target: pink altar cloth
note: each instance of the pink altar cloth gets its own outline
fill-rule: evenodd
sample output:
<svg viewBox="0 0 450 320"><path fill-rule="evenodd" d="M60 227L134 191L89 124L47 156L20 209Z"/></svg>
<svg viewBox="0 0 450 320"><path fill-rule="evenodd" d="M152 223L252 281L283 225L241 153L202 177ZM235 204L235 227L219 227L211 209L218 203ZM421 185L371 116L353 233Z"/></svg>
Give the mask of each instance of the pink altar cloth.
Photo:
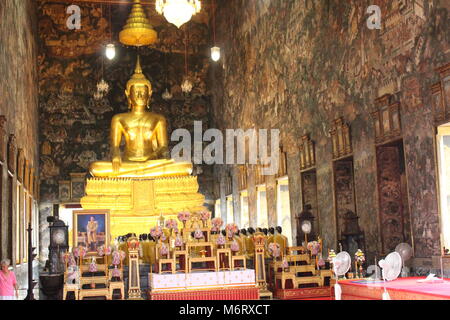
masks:
<svg viewBox="0 0 450 320"><path fill-rule="evenodd" d="M168 274L155 274L149 273L149 281L151 292L171 292L185 290L200 290L248 287L256 287L255 271L250 269L246 270L229 271L211 272L201 272Z"/></svg>

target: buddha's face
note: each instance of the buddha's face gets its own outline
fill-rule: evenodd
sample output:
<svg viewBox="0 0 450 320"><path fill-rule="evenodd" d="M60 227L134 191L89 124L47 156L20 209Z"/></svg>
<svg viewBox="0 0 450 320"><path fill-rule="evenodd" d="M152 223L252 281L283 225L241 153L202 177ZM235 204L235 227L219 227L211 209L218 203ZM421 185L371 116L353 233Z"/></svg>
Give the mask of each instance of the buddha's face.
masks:
<svg viewBox="0 0 450 320"><path fill-rule="evenodd" d="M136 106L145 107L148 105L148 101L151 93L146 85L142 84L137 84L130 87L130 98L132 105Z"/></svg>

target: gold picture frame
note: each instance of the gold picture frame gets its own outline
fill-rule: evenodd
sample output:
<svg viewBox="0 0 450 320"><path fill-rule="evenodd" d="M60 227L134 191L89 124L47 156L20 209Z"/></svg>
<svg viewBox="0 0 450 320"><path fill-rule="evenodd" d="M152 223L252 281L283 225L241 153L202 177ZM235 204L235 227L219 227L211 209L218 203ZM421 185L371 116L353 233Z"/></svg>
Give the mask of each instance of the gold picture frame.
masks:
<svg viewBox="0 0 450 320"><path fill-rule="evenodd" d="M73 211L73 247L84 246L87 250L87 255L97 255L97 248L103 245L110 245L110 214L109 210L80 210L78 211ZM91 228L91 234L89 234L88 228ZM91 221L96 222L97 225L91 223ZM94 230L95 227L95 234Z"/></svg>

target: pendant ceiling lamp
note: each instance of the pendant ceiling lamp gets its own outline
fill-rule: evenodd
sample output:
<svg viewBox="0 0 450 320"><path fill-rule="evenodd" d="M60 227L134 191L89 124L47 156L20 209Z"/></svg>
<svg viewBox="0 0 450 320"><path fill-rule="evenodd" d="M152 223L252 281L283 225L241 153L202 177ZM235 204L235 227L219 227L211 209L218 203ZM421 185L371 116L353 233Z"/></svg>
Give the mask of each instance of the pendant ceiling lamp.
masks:
<svg viewBox="0 0 450 320"><path fill-rule="evenodd" d="M139 0L134 0L131 12L126 24L121 32L120 31L119 38L120 42L126 45L139 47L149 45L155 43L157 40L157 33L152 27L149 21Z"/></svg>
<svg viewBox="0 0 450 320"><path fill-rule="evenodd" d="M111 9L111 4L109 7L109 16L110 34L110 42L106 46L105 52L106 56L109 60L113 60L115 58L116 54L116 50L115 45L112 41L112 28Z"/></svg>
<svg viewBox="0 0 450 320"><path fill-rule="evenodd" d="M201 4L200 0L156 0L156 11L167 19L167 21L175 25L179 28L184 24L191 20L192 16L193 16L201 11Z"/></svg>
<svg viewBox="0 0 450 320"><path fill-rule="evenodd" d="M211 48L211 56L212 60L216 62L220 60L221 55L221 51L220 47L216 46L216 28L215 9L216 11L215 5L215 1L213 0L212 12L213 20L213 39L215 46Z"/></svg>

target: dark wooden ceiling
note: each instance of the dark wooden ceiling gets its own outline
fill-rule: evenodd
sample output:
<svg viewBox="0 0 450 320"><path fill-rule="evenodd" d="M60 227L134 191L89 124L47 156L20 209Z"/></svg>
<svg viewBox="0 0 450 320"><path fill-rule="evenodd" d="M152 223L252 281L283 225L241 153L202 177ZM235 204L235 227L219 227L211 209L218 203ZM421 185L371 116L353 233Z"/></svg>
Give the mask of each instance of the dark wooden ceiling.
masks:
<svg viewBox="0 0 450 320"><path fill-rule="evenodd" d="M66 4L68 3L72 4L81 3L98 3L110 5L131 5L133 2L133 0L39 0L41 1L57 3L62 3ZM141 4L145 6L154 6L155 4L155 0L141 0ZM202 0L201 2L203 7L210 7L212 4L212 0Z"/></svg>

